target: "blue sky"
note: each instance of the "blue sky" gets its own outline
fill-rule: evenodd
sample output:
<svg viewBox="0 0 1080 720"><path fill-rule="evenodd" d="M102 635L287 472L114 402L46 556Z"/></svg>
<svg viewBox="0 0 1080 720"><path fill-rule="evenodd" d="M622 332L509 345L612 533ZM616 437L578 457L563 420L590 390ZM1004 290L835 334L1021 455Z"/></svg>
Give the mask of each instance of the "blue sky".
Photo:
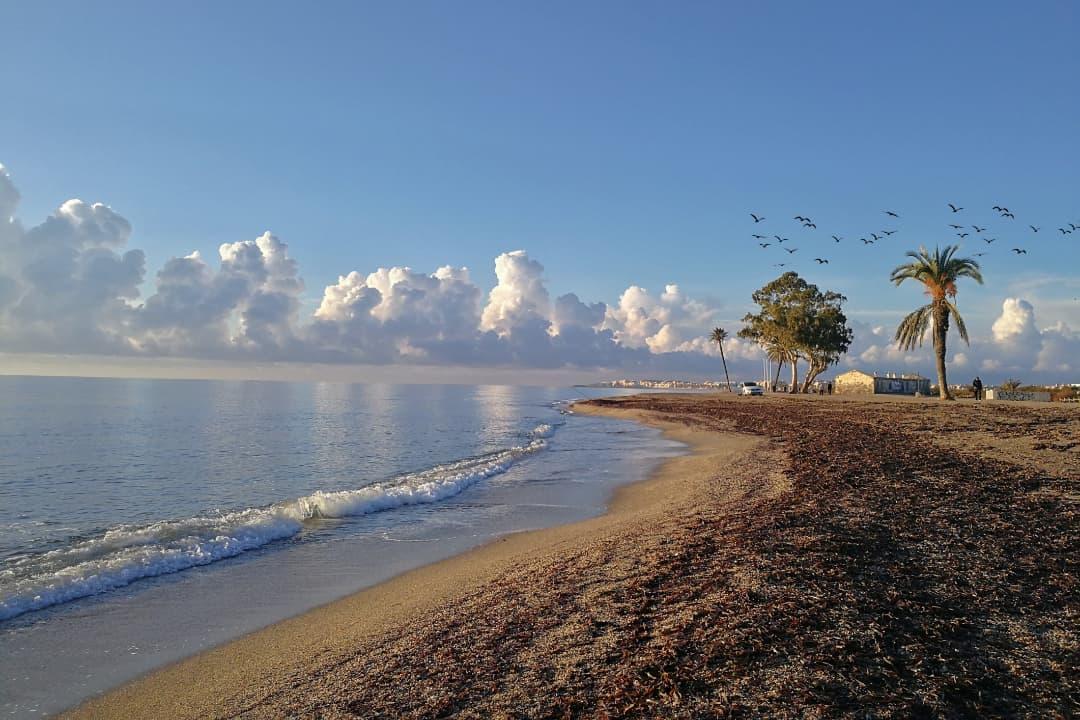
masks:
<svg viewBox="0 0 1080 720"><path fill-rule="evenodd" d="M429 273L442 264L466 265L485 292L494 284L493 257L521 247L541 263L551 296L573 291L584 301L614 303L630 283L660 292L668 282L720 309L718 320L732 324L748 309L750 292L778 273L787 253L758 247L751 232L792 237L791 269L849 296L851 316L882 323L918 303L918 290L889 287L887 273L911 247L955 240L947 222L987 226L994 247L965 238L966 249L984 252L987 287L960 294L973 325L987 332L1007 296L1032 300L1041 324L1061 320L1080 328L1079 233L1065 237L1055 228L1080 221L1080 6L1070 2L1001 3L529 3L286 3L7 2L1 5L5 60L0 66L0 158L23 196L17 213L26 225L39 222L70 196L107 203L135 226L129 245L147 253L143 295L153 293L153 275L168 258L196 250L213 259L219 246L271 231L287 243L306 283L302 303L308 315L340 274L398 265ZM871 248L857 239L886 228L899 232ZM813 217L818 231L800 230L795 214ZM1011 208L1015 222L996 218L995 203ZM750 210L769 218L755 227ZM1007 248L1029 249L1019 261ZM948 201L966 208L953 216Z"/></svg>

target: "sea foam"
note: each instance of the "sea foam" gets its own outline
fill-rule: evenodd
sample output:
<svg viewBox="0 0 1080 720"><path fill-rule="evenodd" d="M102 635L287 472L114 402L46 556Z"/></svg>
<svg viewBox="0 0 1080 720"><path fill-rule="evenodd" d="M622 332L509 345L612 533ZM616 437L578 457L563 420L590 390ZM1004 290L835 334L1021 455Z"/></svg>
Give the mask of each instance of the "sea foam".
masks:
<svg viewBox="0 0 1080 720"><path fill-rule="evenodd" d="M66 547L39 554L11 558L0 571L0 621L65 602L119 588L140 579L174 573L227 558L297 535L310 519L358 516L409 505L433 503L454 496L480 480L506 472L517 460L543 450L556 428L544 423L533 430L525 444L407 474L387 482L336 492L317 492L307 496L269 506L137 526L125 525L114 527L98 537L77 541Z"/></svg>

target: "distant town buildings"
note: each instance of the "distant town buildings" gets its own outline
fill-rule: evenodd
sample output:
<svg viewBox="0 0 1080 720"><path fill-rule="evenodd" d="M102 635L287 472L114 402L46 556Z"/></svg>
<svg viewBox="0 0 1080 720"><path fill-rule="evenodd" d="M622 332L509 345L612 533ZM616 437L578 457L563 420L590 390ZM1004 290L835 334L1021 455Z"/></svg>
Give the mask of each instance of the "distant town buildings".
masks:
<svg viewBox="0 0 1080 720"><path fill-rule="evenodd" d="M930 395L930 379L916 374L899 374L891 373L884 375L871 374L858 370L852 370L841 374L836 377L834 386L836 394L865 394Z"/></svg>
<svg viewBox="0 0 1080 720"><path fill-rule="evenodd" d="M585 387L605 387L625 389L652 389L675 390L711 390L724 389L728 386L723 381L702 381L698 382L672 379L657 380L651 379L619 379L589 384Z"/></svg>

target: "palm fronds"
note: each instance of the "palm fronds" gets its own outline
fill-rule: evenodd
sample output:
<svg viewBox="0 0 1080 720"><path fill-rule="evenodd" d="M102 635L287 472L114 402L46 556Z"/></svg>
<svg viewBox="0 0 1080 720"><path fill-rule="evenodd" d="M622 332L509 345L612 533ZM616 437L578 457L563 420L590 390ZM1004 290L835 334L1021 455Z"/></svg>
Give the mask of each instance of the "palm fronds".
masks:
<svg viewBox="0 0 1080 720"><path fill-rule="evenodd" d="M903 319L897 329L894 339L902 350L909 351L922 344L933 317L933 304L928 304L912 312Z"/></svg>

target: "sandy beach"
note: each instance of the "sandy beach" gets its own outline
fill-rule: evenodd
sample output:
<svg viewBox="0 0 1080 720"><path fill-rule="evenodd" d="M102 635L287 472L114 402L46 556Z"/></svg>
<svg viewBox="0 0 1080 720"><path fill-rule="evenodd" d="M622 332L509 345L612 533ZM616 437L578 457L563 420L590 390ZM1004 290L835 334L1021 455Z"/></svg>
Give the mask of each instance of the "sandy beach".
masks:
<svg viewBox="0 0 1080 720"><path fill-rule="evenodd" d="M1080 415L1076 408L936 403L834 402L829 399L654 395L592 401L577 408L648 422L691 447L691 454L670 460L649 480L619 490L605 515L581 523L509 536L470 552L417 570L151 674L72 710L69 717L675 717L992 716L1067 717L1080 711L1077 579Z"/></svg>

